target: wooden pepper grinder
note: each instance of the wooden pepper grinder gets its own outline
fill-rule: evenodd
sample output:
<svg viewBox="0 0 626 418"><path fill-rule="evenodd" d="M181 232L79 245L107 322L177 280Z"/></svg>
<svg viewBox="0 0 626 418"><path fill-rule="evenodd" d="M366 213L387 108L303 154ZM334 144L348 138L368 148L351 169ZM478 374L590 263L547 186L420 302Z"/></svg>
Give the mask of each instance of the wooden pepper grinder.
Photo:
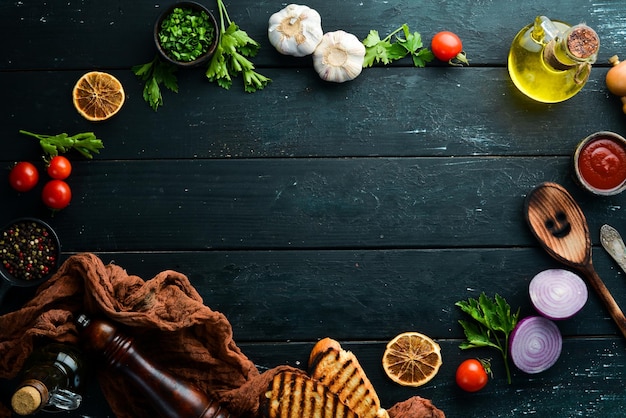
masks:
<svg viewBox="0 0 626 418"><path fill-rule="evenodd" d="M109 366L118 371L126 377L152 401L156 411L160 411L164 418L231 418L229 412L220 407L216 400L211 399L192 385L176 379L166 372L162 371L136 350L132 338L124 335L118 331L114 325L106 321L97 319L91 320L82 314L78 319L78 323L82 330L82 338L87 350L102 355Z"/></svg>

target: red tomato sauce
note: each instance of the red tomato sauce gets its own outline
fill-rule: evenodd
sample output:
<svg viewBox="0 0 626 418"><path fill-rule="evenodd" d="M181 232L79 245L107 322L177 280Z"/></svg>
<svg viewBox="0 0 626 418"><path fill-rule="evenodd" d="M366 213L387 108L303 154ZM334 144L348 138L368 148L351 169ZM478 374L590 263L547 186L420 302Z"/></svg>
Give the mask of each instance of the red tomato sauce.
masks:
<svg viewBox="0 0 626 418"><path fill-rule="evenodd" d="M609 190L614 189L621 185L626 179L626 151L625 146L610 138L606 137L598 137L585 145L581 150L578 157L578 163L580 175L591 187L602 190Z"/></svg>

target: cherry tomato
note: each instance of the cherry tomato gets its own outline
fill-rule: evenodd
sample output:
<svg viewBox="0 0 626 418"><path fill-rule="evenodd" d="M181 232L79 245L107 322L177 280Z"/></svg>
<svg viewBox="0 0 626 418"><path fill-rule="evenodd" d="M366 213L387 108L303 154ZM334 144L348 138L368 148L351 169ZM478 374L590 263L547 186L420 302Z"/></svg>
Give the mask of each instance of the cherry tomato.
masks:
<svg viewBox="0 0 626 418"><path fill-rule="evenodd" d="M462 389L468 392L475 392L484 388L488 381L488 374L484 364L479 359L467 359L458 366L456 373L456 384Z"/></svg>
<svg viewBox="0 0 626 418"><path fill-rule="evenodd" d="M454 33L449 31L443 31L434 35L431 42L431 48L434 55L440 60L452 63L452 60L456 59L462 63L467 64L467 60L463 51L463 47L461 39Z"/></svg>
<svg viewBox="0 0 626 418"><path fill-rule="evenodd" d="M72 194L69 185L63 180L54 179L47 182L42 191L42 200L47 207L54 210L61 210L68 206L71 200Z"/></svg>
<svg viewBox="0 0 626 418"><path fill-rule="evenodd" d="M31 162L18 162L11 170L9 176L9 182L12 188L20 192L25 192L34 188L39 179L39 174L37 169Z"/></svg>
<svg viewBox="0 0 626 418"><path fill-rule="evenodd" d="M50 177L54 179L64 180L69 176L72 170L72 166L70 162L65 156L57 155L51 159L47 167L47 172Z"/></svg>

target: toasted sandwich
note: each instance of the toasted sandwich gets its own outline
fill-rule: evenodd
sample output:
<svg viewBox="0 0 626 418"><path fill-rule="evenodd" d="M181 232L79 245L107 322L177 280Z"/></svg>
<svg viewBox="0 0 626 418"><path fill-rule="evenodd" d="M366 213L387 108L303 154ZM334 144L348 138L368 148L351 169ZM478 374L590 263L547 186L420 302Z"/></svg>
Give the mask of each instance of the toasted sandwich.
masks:
<svg viewBox="0 0 626 418"><path fill-rule="evenodd" d="M361 418L389 418L387 411L381 407L380 401L370 381L353 353L342 349L338 342L329 338L325 338L317 343L312 350L309 360L309 375L329 388L331 392L336 393L341 401L347 405Z"/></svg>
<svg viewBox="0 0 626 418"><path fill-rule="evenodd" d="M267 418L361 418L339 399L338 395L330 391L324 384L311 378L304 373L289 371L284 371L275 375L266 394L267 402Z"/></svg>

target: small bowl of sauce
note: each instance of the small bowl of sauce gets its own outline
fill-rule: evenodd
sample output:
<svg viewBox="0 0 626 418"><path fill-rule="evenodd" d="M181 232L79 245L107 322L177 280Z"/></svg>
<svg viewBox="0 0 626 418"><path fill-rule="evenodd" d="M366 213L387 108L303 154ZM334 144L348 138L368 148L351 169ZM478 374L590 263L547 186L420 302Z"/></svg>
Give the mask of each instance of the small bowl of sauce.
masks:
<svg viewBox="0 0 626 418"><path fill-rule="evenodd" d="M576 180L586 190L594 194L602 196L608 196L620 193L626 188L626 139L615 133L607 131L600 131L588 136L580 142L575 151L573 161Z"/></svg>

